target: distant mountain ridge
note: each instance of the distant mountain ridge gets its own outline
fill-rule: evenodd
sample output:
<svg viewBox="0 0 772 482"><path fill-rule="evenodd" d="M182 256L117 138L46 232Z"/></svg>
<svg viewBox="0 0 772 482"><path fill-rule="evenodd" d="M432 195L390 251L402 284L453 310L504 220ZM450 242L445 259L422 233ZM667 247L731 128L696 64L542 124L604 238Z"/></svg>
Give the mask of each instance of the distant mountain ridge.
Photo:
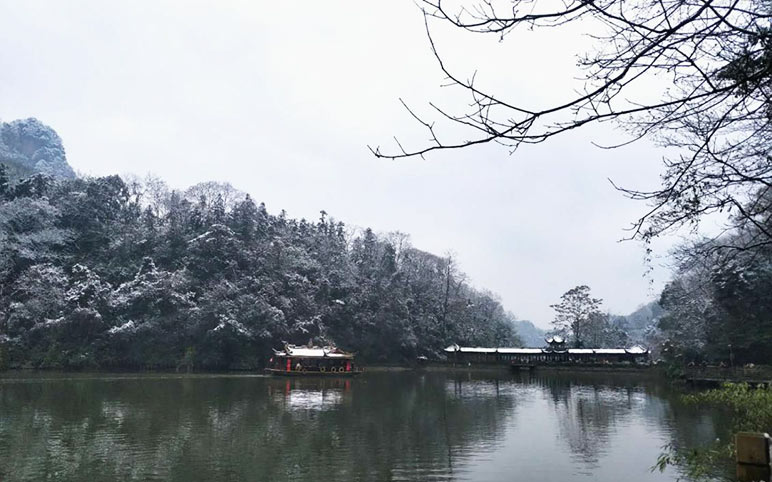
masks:
<svg viewBox="0 0 772 482"><path fill-rule="evenodd" d="M627 333L630 344L642 344L646 346L650 345L649 334L656 329L659 318L663 315L664 311L657 301L652 301L641 306L628 315L611 315L611 324ZM534 325L530 320L516 320L515 325L518 335L525 347L541 347L545 345L545 338L549 332Z"/></svg>
<svg viewBox="0 0 772 482"><path fill-rule="evenodd" d="M0 163L5 164L12 179L16 179L38 173L44 174L59 178L75 178L76 174L67 161L64 147L61 139L55 131L35 118L28 118L0 124Z"/></svg>
<svg viewBox="0 0 772 482"><path fill-rule="evenodd" d="M660 303L656 300L643 305L628 315L618 317L615 321L622 324L623 329L627 332L632 342L647 345L649 344L649 333L656 329L660 318L664 315L664 309L658 304Z"/></svg>
<svg viewBox="0 0 772 482"><path fill-rule="evenodd" d="M545 339L546 331L535 326L531 321L525 320L517 320L515 323L516 331L524 346L529 347L541 347L545 345Z"/></svg>

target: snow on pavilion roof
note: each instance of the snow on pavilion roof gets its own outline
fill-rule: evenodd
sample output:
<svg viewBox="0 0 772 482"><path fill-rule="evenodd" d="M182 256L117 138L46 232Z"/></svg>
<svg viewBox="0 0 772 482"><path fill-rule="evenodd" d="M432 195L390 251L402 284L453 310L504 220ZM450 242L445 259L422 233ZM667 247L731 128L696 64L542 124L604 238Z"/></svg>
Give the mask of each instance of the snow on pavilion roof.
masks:
<svg viewBox="0 0 772 482"><path fill-rule="evenodd" d="M330 346L320 347L314 346L309 348L309 347L290 345L285 345L284 350L274 350L274 354L277 356L283 356L303 358L353 358L354 354L345 352L335 347L328 347Z"/></svg>
<svg viewBox="0 0 772 482"><path fill-rule="evenodd" d="M628 349L627 350L628 353L635 354L642 354L647 353L650 351L642 346L636 345Z"/></svg>

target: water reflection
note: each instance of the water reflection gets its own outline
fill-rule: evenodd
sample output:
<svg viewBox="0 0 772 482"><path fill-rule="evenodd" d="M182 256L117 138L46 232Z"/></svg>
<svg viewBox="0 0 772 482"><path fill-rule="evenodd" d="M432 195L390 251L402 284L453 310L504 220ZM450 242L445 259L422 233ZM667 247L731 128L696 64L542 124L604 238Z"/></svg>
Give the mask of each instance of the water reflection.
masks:
<svg viewBox="0 0 772 482"><path fill-rule="evenodd" d="M99 377L48 377L42 380L0 380L0 480L316 480L321 477L331 480L618 480L622 471L627 480L673 480L677 474L653 474L648 471L664 442L674 440L682 443L713 438L717 419L711 414L680 405L668 388L652 381L559 375L519 376L464 373L373 373L351 380L197 376Z"/></svg>
<svg viewBox="0 0 772 482"><path fill-rule="evenodd" d="M268 384L268 396L276 403L288 411L304 411L308 410L319 411L330 410L341 404L346 400L350 401L350 397L345 397L351 392L351 380L343 379L334 380L316 379L295 380L287 378L277 388L276 384Z"/></svg>

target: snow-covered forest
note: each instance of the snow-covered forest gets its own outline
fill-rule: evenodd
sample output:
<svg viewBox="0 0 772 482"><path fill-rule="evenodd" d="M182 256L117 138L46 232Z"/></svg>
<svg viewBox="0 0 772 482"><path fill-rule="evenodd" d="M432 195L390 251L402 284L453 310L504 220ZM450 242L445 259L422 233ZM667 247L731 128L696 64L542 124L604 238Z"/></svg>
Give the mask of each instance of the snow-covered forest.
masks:
<svg viewBox="0 0 772 482"><path fill-rule="evenodd" d="M33 118L0 125L0 367L227 368L259 367L280 343L334 343L371 362L405 362L423 354L433 359L449 343L480 346L513 345L542 346L545 332L505 311L495 295L472 287L452 256L436 256L413 247L404 233L375 234L372 230L347 227L321 210L317 220L291 219L283 212L272 214L246 194L225 183L204 182L183 190L171 190L161 179L111 176L101 178L75 177L57 132ZM761 215L733 217L734 227L714 240L695 240L681 246L675 254L677 270L659 298L625 317L605 312L586 286L572 288L553 309L563 308L564 320L556 316L553 331L588 346L611 347L640 343L652 348L656 357L675 363L768 363L772 356L772 256L768 240L769 220ZM763 205L747 206L763 214L770 201L768 193L760 198ZM574 291L584 295L570 303Z"/></svg>
<svg viewBox="0 0 772 482"><path fill-rule="evenodd" d="M772 364L772 252L769 245L740 249L736 247L748 233L743 230L735 230L716 240L702 241L682 246L678 252L679 263L677 275L662 291L660 303L664 311L655 329L650 334L651 344L661 347L664 357L681 363L719 362L737 364ZM767 216L765 223L770 224Z"/></svg>
<svg viewBox="0 0 772 482"><path fill-rule="evenodd" d="M452 257L438 256L413 248L405 234L376 235L372 230L351 230L322 211L317 220L291 219L285 213L269 214L264 205L226 184L202 183L181 192L170 190L160 179L123 179L119 177L57 179L39 174L12 182L0 174L0 341L5 365L38 367L187 368L243 368L259 366L280 343L334 342L371 362L401 362L422 355L432 356L452 342L476 345L509 345L517 342L512 319L494 295L471 288Z"/></svg>

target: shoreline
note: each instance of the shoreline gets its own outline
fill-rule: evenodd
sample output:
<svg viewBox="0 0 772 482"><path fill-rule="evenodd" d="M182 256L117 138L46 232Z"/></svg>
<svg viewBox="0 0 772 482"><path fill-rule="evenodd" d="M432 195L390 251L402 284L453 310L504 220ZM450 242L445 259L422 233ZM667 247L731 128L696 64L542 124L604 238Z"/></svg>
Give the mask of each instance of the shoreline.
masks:
<svg viewBox="0 0 772 482"><path fill-rule="evenodd" d="M679 376L673 377L668 375L663 367L651 365L636 366L624 365L541 365L515 370L509 364L474 364L470 365L433 363L423 365L395 364L376 364L363 366L365 373L436 372L471 372L519 375L531 373L547 374L551 373L570 374L603 373L610 374L619 373L661 377L671 379L674 383L696 381L695 386L706 380L711 385L719 385L725 382L744 382L757 383L761 380L768 385L771 379L772 367L763 367L759 366L752 370L735 369L731 370L687 370ZM82 369L14 367L0 371L0 379L28 378L37 378L53 373L70 375L74 378L91 375L111 375L117 377L125 377L137 375L192 376L234 376L265 376L262 368L203 369L185 370L176 370L172 368L147 368L143 369L111 367Z"/></svg>
<svg viewBox="0 0 772 482"><path fill-rule="evenodd" d="M365 373L371 372L376 373L401 372L487 372L519 374L532 372L589 373L658 373L663 371L653 366L581 366L577 365L565 366L544 365L535 367L531 370L515 371L510 365L500 364L455 365L449 364L408 365L375 364L363 366ZM192 370L115 368L111 367L83 369L70 369L49 367L45 368L13 367L0 372L0 379L6 375L59 373L76 375L101 374L108 374L116 376L146 374L169 375L234 376L261 376L265 375L262 368L246 369L200 369Z"/></svg>

